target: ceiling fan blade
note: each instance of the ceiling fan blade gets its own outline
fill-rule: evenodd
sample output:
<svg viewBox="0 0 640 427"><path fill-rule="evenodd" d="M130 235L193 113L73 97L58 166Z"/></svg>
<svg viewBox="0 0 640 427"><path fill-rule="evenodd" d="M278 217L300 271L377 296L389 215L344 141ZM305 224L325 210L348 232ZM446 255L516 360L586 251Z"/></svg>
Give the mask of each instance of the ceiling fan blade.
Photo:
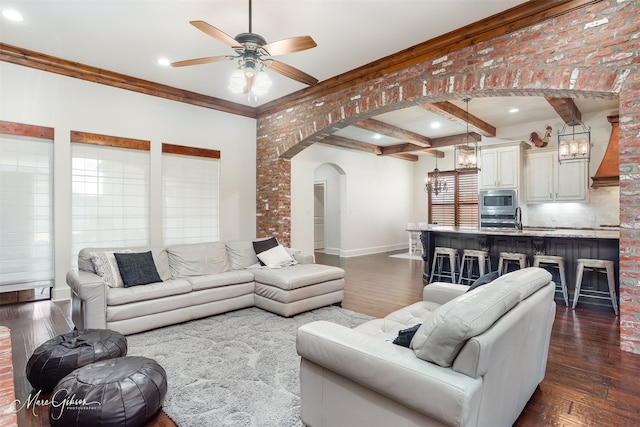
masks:
<svg viewBox="0 0 640 427"><path fill-rule="evenodd" d="M311 36L299 36L281 40L271 43L266 44L262 48L266 50L269 54L271 56L281 55L305 50L316 47L317 45Z"/></svg>
<svg viewBox="0 0 640 427"><path fill-rule="evenodd" d="M203 21L198 20L196 21L190 21L190 25L191 24L208 35L220 41L233 48L238 48L243 46L235 40L235 39L224 32L209 24Z"/></svg>
<svg viewBox="0 0 640 427"><path fill-rule="evenodd" d="M227 60L231 60L236 57L228 55L226 56L216 56L199 58L175 62L169 64L173 67L178 67L196 65L204 64L222 61Z"/></svg>
<svg viewBox="0 0 640 427"><path fill-rule="evenodd" d="M319 82L317 79L309 75L298 69L284 63L271 59L263 61L266 66L283 75L287 77L305 84L310 85L314 85Z"/></svg>

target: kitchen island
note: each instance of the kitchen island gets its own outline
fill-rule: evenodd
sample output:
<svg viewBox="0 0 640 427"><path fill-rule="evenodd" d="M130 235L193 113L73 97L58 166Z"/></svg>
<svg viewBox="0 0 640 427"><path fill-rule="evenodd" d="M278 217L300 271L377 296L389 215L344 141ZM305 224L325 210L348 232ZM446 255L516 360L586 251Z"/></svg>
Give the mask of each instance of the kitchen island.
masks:
<svg viewBox="0 0 640 427"><path fill-rule="evenodd" d="M429 225L412 230L421 232L424 265L423 280L426 285L430 275L433 253L436 246L448 247L458 249L461 258L464 249L489 250L492 271L497 269L500 252L516 252L526 254L531 266L534 254L543 252L549 255L561 256L565 258L567 288L569 293L569 301L572 302L575 286L577 258L587 258L609 260L615 261L616 291L619 296L619 228L609 227L591 229L571 228L556 228L526 227L522 229L463 227ZM608 290L606 275L592 273L584 276L583 287L604 291ZM610 302L584 297L580 297L579 306L588 304L610 307ZM553 275L553 281L560 282L557 269ZM557 294L558 302L562 301L561 296Z"/></svg>

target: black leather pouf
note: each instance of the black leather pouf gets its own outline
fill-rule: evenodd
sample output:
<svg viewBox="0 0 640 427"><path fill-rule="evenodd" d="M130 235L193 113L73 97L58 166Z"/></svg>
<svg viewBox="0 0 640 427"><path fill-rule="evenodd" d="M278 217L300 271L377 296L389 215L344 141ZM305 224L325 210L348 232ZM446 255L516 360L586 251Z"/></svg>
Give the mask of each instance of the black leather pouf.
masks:
<svg viewBox="0 0 640 427"><path fill-rule="evenodd" d="M27 363L26 375L34 389L40 390L44 393L50 393L54 388L59 380L77 368L102 360L123 356L127 355L127 342L125 337L118 332L106 329L89 329L87 330L79 330L60 335L42 344L34 352Z"/></svg>
<svg viewBox="0 0 640 427"><path fill-rule="evenodd" d="M132 427L145 425L161 408L167 389L166 372L155 360L137 356L127 356L93 363L75 370L60 381L51 395L49 410L50 423L52 427L63 426L109 426L118 427L123 426Z"/></svg>

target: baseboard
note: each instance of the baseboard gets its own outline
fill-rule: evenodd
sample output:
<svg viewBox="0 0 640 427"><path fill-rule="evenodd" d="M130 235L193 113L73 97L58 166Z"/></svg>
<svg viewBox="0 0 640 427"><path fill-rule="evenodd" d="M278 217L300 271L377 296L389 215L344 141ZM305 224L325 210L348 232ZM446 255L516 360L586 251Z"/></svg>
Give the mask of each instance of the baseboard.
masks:
<svg viewBox="0 0 640 427"><path fill-rule="evenodd" d="M66 287L60 289L60 288L55 287L51 289L51 300L56 301L70 300L70 289L68 286L64 286Z"/></svg>
<svg viewBox="0 0 640 427"><path fill-rule="evenodd" d="M403 250L408 250L408 243L400 243L398 244L373 247L356 249L343 251L342 249L339 253L340 257L351 257L383 253L394 251Z"/></svg>

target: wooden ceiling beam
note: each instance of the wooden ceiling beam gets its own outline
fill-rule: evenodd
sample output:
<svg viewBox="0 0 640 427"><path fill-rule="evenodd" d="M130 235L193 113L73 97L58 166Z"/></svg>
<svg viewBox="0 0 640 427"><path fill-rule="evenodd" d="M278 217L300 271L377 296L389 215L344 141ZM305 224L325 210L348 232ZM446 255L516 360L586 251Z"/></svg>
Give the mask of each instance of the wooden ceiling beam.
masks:
<svg viewBox="0 0 640 427"><path fill-rule="evenodd" d="M414 144L424 148L427 148L431 146L431 142L430 138L383 122L372 118L370 118L354 123L353 126L390 137L402 140L402 141Z"/></svg>
<svg viewBox="0 0 640 427"><path fill-rule="evenodd" d="M408 153L422 150L425 148L414 144L408 143L401 144L386 146L381 147L382 151L380 155L386 156L396 154L404 153Z"/></svg>
<svg viewBox="0 0 640 427"><path fill-rule="evenodd" d="M428 156L439 158L443 158L445 157L445 153L442 151L434 149L426 149L421 151Z"/></svg>
<svg viewBox="0 0 640 427"><path fill-rule="evenodd" d="M61 75L101 84L166 99L247 117L257 118L257 112L256 108L193 92L184 90L95 67L5 44L0 42L0 60L11 63Z"/></svg>
<svg viewBox="0 0 640 427"><path fill-rule="evenodd" d="M397 158L399 159L409 161L416 162L420 159L417 155L408 153L398 153L400 154L394 154L389 156L392 157Z"/></svg>
<svg viewBox="0 0 640 427"><path fill-rule="evenodd" d="M436 138L432 138L432 148L439 148L456 145L463 144L467 141L466 139L467 135L465 134L459 134ZM473 132L469 132L468 136L468 140L474 142L480 142L482 137L480 134Z"/></svg>
<svg viewBox="0 0 640 427"><path fill-rule="evenodd" d="M479 132L482 136L489 137L496 137L496 127L471 114L467 115L467 111L450 102L449 101L424 104L421 107L447 119L458 122L464 125L469 124L469 128Z"/></svg>
<svg viewBox="0 0 640 427"><path fill-rule="evenodd" d="M570 126L574 126L581 120L581 113L577 106L572 98L563 98L545 97L546 101L551 105L565 123Z"/></svg>
<svg viewBox="0 0 640 427"><path fill-rule="evenodd" d="M382 147L372 144L335 135L331 135L318 142L323 144L365 152L378 155L382 154Z"/></svg>

